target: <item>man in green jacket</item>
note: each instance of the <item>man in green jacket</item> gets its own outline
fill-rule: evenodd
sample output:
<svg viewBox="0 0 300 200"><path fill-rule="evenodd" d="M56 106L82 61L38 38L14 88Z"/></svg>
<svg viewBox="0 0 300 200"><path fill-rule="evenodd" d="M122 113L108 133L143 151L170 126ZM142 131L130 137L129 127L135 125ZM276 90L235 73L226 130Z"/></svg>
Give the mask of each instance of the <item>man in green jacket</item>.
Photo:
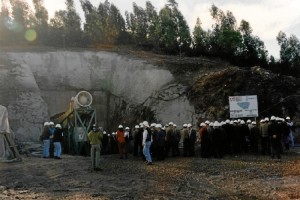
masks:
<svg viewBox="0 0 300 200"><path fill-rule="evenodd" d="M103 137L103 133L98 130L97 129L96 124L94 124L92 130L88 133L88 137L91 147L91 154L92 166L95 171L97 171L101 170L100 167L100 156L102 141Z"/></svg>

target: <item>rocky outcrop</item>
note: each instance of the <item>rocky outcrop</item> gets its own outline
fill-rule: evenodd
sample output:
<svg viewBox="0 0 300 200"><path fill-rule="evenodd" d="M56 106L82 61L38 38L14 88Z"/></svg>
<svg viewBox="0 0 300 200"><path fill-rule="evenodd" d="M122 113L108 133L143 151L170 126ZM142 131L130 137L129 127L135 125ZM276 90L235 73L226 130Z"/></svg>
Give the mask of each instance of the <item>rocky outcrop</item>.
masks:
<svg viewBox="0 0 300 200"><path fill-rule="evenodd" d="M284 116L288 115L295 116L299 115L299 79L275 74L257 67L246 69L232 67L227 63L217 59L199 58L183 58L157 55L143 52L125 52L65 51L52 51L48 50L39 52L14 51L6 52L0 52L0 104L7 107L12 128L19 139L33 141L39 138L43 122L48 120L52 117L67 110L71 98L82 90L87 90L92 94L94 100L92 105L97 111L97 122L107 130L112 132L120 124L132 127L143 120L159 122L163 124L172 121L180 126L184 123L191 123L195 125L201 120L225 119L229 117L228 96L237 95L258 95L259 117L274 115Z"/></svg>
<svg viewBox="0 0 300 200"><path fill-rule="evenodd" d="M114 130L120 122L125 125L132 126L144 119L159 121L162 123L173 121L180 124L190 122L194 112L186 96L182 95L185 87L177 84L174 77L169 70L160 68L141 59L109 52L102 52L82 51L78 52L64 51L55 51L51 52L11 52L1 53L0 84L0 103L8 108L10 121L13 129L21 140L37 140L41 130L43 122L49 120L50 117L65 111L67 108L71 97L76 95L80 90L88 90L93 96L94 100L92 106L97 110L97 120L100 125L109 130Z"/></svg>
<svg viewBox="0 0 300 200"><path fill-rule="evenodd" d="M299 105L299 85L296 78L287 76L283 76L271 73L270 72L259 67L255 67L247 69L243 69L235 67L231 67L218 71L212 72L196 77L196 80L189 93L189 98L194 104L196 113L200 115L202 118L215 119L224 119L229 117L229 106L228 108L229 101L228 96L257 95L259 108L259 116L261 117L273 115L282 116L293 116L297 115L297 105Z"/></svg>

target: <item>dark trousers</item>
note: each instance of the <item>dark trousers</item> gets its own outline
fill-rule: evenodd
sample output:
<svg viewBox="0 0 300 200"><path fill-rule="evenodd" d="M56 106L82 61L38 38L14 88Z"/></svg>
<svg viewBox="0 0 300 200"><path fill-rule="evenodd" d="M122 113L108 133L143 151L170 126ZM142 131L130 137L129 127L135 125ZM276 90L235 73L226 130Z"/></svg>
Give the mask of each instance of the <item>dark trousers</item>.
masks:
<svg viewBox="0 0 300 200"><path fill-rule="evenodd" d="M272 139L271 142L271 157L274 158L275 156L279 159L281 158L280 154L282 146L281 145L281 141L277 139Z"/></svg>
<svg viewBox="0 0 300 200"><path fill-rule="evenodd" d="M189 139L184 139L183 144L183 154L184 156L188 156L189 154Z"/></svg>
<svg viewBox="0 0 300 200"><path fill-rule="evenodd" d="M269 139L268 137L263 137L261 138L262 152L260 152L264 155L268 155L270 154L270 150Z"/></svg>
<svg viewBox="0 0 300 200"><path fill-rule="evenodd" d="M164 160L165 157L164 146L162 146L156 145L156 150L157 156L156 157L158 161L160 161Z"/></svg>

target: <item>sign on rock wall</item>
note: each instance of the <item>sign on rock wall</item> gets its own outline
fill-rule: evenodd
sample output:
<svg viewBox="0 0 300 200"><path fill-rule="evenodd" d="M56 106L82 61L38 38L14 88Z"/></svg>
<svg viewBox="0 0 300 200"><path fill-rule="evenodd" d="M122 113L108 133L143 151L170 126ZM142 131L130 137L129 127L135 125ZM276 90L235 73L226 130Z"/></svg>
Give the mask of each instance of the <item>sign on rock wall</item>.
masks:
<svg viewBox="0 0 300 200"><path fill-rule="evenodd" d="M229 100L230 118L231 118L256 117L258 117L258 110L257 95L252 95L250 96L229 96Z"/></svg>

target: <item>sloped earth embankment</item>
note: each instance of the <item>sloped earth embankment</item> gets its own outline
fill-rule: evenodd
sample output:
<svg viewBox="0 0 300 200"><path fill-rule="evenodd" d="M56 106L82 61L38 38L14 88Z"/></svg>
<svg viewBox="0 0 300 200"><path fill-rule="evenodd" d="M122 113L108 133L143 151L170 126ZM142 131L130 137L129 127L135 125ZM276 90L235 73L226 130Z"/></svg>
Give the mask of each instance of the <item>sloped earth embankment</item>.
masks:
<svg viewBox="0 0 300 200"><path fill-rule="evenodd" d="M212 120L217 119L225 119L229 117L228 97L231 96L257 95L258 101L259 117L264 117L272 115L283 116L297 116L298 109L297 107L300 101L300 89L299 80L293 77L274 74L266 70L256 67L249 69L245 69L234 67L230 67L221 70L204 74L194 78L195 82L192 86L189 95L190 99L194 104L196 113L202 115L203 118L207 118Z"/></svg>
<svg viewBox="0 0 300 200"><path fill-rule="evenodd" d="M59 160L45 159L34 157L24 157L23 161L18 163L0 163L0 199L152 199L257 199L300 199L300 167L299 154L294 153L300 149L295 149L288 154L283 155L282 161L273 160L265 156L253 156L249 155L229 156L223 159L203 159L198 157L192 158L169 158L162 162L156 162L151 166L147 166L139 159L131 157L127 160L119 160L117 155L107 155L101 157L101 166L103 170L99 172L95 172L90 169L90 159L86 157L63 155L63 159Z"/></svg>

